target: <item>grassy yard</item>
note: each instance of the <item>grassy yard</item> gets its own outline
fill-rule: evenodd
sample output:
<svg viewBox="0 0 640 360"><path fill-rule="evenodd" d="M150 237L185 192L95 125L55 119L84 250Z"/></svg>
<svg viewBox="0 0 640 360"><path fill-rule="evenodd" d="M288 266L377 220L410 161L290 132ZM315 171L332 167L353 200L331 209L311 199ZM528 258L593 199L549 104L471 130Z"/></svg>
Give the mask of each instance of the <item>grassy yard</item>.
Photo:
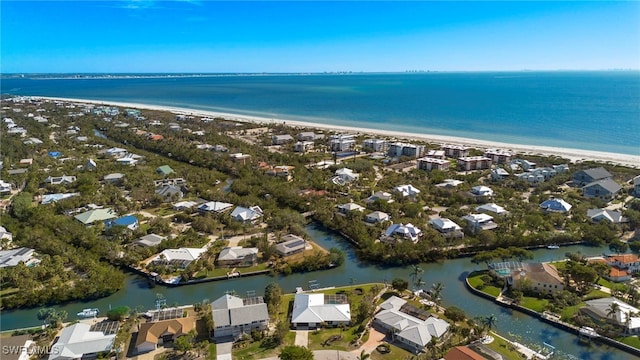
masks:
<svg viewBox="0 0 640 360"><path fill-rule="evenodd" d="M640 338L637 336L629 336L619 339L617 339L621 342L633 347L640 349Z"/></svg>
<svg viewBox="0 0 640 360"><path fill-rule="evenodd" d="M519 304L524 307L538 312L542 312L548 308L549 302L547 299L539 299L537 298L524 296Z"/></svg>
<svg viewBox="0 0 640 360"><path fill-rule="evenodd" d="M501 354L505 360L521 360L522 358L521 354L515 350L511 350L510 344L504 340L498 337L494 336L494 340L491 344L485 345L488 348L497 352Z"/></svg>
<svg viewBox="0 0 640 360"><path fill-rule="evenodd" d="M212 270L208 270L204 269L196 274L195 279L200 279L204 278L213 277L226 276L229 271L230 273L233 268L216 268ZM245 273L264 270L268 269L267 263L263 263L252 267L236 268L236 272L237 271L241 273Z"/></svg>
<svg viewBox="0 0 640 360"><path fill-rule="evenodd" d="M412 358L412 354L406 350L396 346L392 344L386 343L390 348L390 352L385 354L381 353L376 350L373 351L369 359L374 360L404 360Z"/></svg>
<svg viewBox="0 0 640 360"><path fill-rule="evenodd" d="M216 360L217 358L216 351L217 351L215 343L210 343L209 346L208 350L208 354L207 359L210 360Z"/></svg>
<svg viewBox="0 0 640 360"><path fill-rule="evenodd" d="M475 272L470 274L468 278L469 283L472 287L490 295L496 298L500 294L501 290L500 288L484 283L482 279L481 280L482 276L486 275L488 273L485 271ZM481 290L478 288L482 286Z"/></svg>
<svg viewBox="0 0 640 360"><path fill-rule="evenodd" d="M586 305L584 302L582 302L574 306L569 306L563 309L560 315L561 315L561 320L563 321L567 321L572 318L575 313L582 307Z"/></svg>
<svg viewBox="0 0 640 360"><path fill-rule="evenodd" d="M602 277L598 279L597 284L608 288L611 289L613 289L615 285L615 283L610 281Z"/></svg>
<svg viewBox="0 0 640 360"><path fill-rule="evenodd" d="M339 328L324 329L309 333L309 341L308 348L312 350L318 350L333 349L347 351L353 350L350 346L351 342L358 337L357 331L357 326L355 327L348 327L343 330ZM330 338L335 336L341 339L330 342L328 342Z"/></svg>
<svg viewBox="0 0 640 360"><path fill-rule="evenodd" d="M237 359L260 359L270 357L274 357L278 355L281 347L262 347L262 342L260 341L251 343L247 343L246 347L238 349L233 348L233 357ZM285 336L284 341L282 346L293 345L295 341L295 332L290 332Z"/></svg>
<svg viewBox="0 0 640 360"><path fill-rule="evenodd" d="M598 290L593 290L584 296L583 299L585 301L593 299L597 299L602 298L611 297L611 294Z"/></svg>

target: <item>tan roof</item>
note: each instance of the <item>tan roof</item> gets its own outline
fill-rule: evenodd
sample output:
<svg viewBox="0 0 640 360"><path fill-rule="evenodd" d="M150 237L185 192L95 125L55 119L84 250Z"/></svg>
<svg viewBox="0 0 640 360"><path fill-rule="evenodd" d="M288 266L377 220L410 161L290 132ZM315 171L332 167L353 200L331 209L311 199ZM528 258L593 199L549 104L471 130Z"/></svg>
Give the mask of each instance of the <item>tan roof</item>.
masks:
<svg viewBox="0 0 640 360"><path fill-rule="evenodd" d="M523 269L525 272L525 277L529 279L534 282L546 284L555 284L560 285L564 284L562 279L559 275L556 268L546 263L528 263L523 265ZM518 275L520 275L520 271L516 271ZM514 276L514 279L520 277L520 276Z"/></svg>
<svg viewBox="0 0 640 360"><path fill-rule="evenodd" d="M158 342L158 338L164 334L172 334L179 335L186 334L190 331L195 328L195 319L192 317L182 318L153 322L145 323L140 326L136 343L136 347L146 342L157 343Z"/></svg>
<svg viewBox="0 0 640 360"><path fill-rule="evenodd" d="M465 346L458 346L449 350L446 354L444 358L446 360L485 360L486 358L477 353L471 349Z"/></svg>

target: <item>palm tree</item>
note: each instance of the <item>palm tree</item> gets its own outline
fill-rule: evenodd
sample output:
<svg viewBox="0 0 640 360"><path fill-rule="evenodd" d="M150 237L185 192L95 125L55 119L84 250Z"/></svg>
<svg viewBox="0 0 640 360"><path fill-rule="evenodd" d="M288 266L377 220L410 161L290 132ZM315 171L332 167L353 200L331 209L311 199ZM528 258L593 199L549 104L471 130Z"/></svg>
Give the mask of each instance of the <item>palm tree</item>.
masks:
<svg viewBox="0 0 640 360"><path fill-rule="evenodd" d="M490 331L496 326L497 320L496 316L492 314L489 316L485 316L487 317L482 318L482 323L484 327Z"/></svg>
<svg viewBox="0 0 640 360"><path fill-rule="evenodd" d="M612 302L609 307L607 313L607 317L610 317L615 318L616 314L620 311L620 307L618 303L616 302Z"/></svg>
<svg viewBox="0 0 640 360"><path fill-rule="evenodd" d="M357 358L357 360L366 360L370 358L370 354L366 353L365 350L362 350L360 354Z"/></svg>
<svg viewBox="0 0 640 360"><path fill-rule="evenodd" d="M431 290L431 292L432 300L438 304L441 302L441 294L444 289L444 285L440 282L436 282L438 283L433 284Z"/></svg>
<svg viewBox="0 0 640 360"><path fill-rule="evenodd" d="M411 277L413 281L414 287L415 288L419 287L422 280L420 276L424 271L420 266L416 265L414 265L411 272L410 277Z"/></svg>

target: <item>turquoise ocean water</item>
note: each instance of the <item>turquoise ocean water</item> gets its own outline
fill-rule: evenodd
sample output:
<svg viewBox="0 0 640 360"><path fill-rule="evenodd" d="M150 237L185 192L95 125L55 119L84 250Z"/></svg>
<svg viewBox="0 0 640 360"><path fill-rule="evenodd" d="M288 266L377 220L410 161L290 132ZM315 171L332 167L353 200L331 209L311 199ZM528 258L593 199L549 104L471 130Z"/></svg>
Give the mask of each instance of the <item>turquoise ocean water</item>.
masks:
<svg viewBox="0 0 640 360"><path fill-rule="evenodd" d="M319 75L255 75L97 79L63 79L3 78L0 84L2 93L63 97L144 103L294 120L428 134L456 136L511 143L572 148L640 155L640 71L603 71L599 72L577 72L443 73Z"/></svg>

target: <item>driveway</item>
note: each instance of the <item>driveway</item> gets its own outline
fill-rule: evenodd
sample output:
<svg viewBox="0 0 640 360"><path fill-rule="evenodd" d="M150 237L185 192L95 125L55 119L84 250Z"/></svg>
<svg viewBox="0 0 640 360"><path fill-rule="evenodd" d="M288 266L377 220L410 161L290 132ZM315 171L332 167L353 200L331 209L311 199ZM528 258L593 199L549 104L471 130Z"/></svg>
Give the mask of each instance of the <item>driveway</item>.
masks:
<svg viewBox="0 0 640 360"><path fill-rule="evenodd" d="M369 327L369 337L367 341L363 344L356 350L351 351L352 354L359 355L364 349L365 353L371 354L375 350L378 345L384 341L386 335L380 332L373 327Z"/></svg>
<svg viewBox="0 0 640 360"><path fill-rule="evenodd" d="M232 350L233 342L223 342L221 343L217 343L216 346L216 359L219 360L231 360L232 358L232 354L231 356Z"/></svg>
<svg viewBox="0 0 640 360"><path fill-rule="evenodd" d="M307 347L308 345L308 337L309 331L307 330L297 330L299 331L295 331L295 340L294 344L298 346Z"/></svg>

